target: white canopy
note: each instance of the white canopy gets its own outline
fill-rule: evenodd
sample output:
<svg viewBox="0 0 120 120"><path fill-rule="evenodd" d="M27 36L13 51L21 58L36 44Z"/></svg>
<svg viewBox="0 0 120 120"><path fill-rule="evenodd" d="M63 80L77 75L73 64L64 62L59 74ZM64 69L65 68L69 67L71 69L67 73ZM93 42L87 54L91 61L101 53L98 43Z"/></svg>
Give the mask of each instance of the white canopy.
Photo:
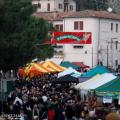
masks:
<svg viewBox="0 0 120 120"><path fill-rule="evenodd" d="M58 78L66 75L74 73L78 75L78 74L82 74L80 73L74 69L70 67L68 69L64 70L64 71L59 73L58 76Z"/></svg>
<svg viewBox="0 0 120 120"><path fill-rule="evenodd" d="M80 90L80 89L85 90L95 89L100 86L103 85L108 82L111 81L117 77L110 73L105 73L101 75L98 74L92 78L87 81L86 81L82 83L77 84L75 87L75 89Z"/></svg>

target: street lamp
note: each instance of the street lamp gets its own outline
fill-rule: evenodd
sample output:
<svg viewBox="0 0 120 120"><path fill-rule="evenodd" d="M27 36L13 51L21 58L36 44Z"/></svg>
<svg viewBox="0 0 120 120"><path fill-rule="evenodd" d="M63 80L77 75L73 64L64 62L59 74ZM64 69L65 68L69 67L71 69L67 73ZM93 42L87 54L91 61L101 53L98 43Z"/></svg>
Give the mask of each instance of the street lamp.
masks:
<svg viewBox="0 0 120 120"><path fill-rule="evenodd" d="M113 45L114 41L113 40L118 38L111 38L111 41L107 41L107 66L108 68L109 60L109 45L110 43L111 55L111 68L113 68L113 53L114 55L113 50Z"/></svg>
<svg viewBox="0 0 120 120"><path fill-rule="evenodd" d="M3 84L2 75L2 71L0 71L0 77L1 89L1 111L3 114Z"/></svg>

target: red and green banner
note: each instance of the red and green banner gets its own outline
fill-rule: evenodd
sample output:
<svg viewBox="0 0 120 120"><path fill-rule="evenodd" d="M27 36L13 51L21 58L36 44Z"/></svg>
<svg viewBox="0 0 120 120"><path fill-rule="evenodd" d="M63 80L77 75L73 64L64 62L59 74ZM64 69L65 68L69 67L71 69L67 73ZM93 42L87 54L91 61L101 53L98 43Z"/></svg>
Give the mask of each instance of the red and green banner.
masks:
<svg viewBox="0 0 120 120"><path fill-rule="evenodd" d="M91 32L53 32L52 35L53 38L51 40L52 44L91 44L92 42L92 36Z"/></svg>

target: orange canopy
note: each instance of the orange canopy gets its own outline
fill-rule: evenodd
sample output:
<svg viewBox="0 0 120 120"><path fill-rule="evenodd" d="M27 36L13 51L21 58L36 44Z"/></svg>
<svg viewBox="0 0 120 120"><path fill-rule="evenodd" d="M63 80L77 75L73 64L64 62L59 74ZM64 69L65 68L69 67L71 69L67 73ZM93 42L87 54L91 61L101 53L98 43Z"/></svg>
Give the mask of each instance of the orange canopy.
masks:
<svg viewBox="0 0 120 120"><path fill-rule="evenodd" d="M38 63L31 63L25 68L25 72L27 76L31 77L41 74L45 73L49 73L50 72L41 65L36 64Z"/></svg>
<svg viewBox="0 0 120 120"><path fill-rule="evenodd" d="M20 68L18 71L18 73L19 77L24 78L25 77L25 73L24 68Z"/></svg>
<svg viewBox="0 0 120 120"><path fill-rule="evenodd" d="M65 68L60 66L61 65L58 65L55 63L51 61L46 61L42 63L30 63L24 70L25 75L30 77L30 78L41 74L50 73L60 72L65 70Z"/></svg>

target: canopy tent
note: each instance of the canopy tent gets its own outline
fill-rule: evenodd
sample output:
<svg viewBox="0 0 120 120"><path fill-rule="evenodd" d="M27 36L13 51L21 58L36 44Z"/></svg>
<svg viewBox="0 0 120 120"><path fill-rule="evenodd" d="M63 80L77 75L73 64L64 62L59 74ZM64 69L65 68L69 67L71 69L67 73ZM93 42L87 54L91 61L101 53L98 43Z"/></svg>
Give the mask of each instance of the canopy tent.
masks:
<svg viewBox="0 0 120 120"><path fill-rule="evenodd" d="M64 71L59 73L58 76L58 78L69 74L73 74L71 73L78 75L76 74L81 75L81 74L74 69L70 67L68 69L64 70Z"/></svg>
<svg viewBox="0 0 120 120"><path fill-rule="evenodd" d="M20 78L24 78L25 77L25 73L24 68L19 68L18 70L18 74Z"/></svg>
<svg viewBox="0 0 120 120"><path fill-rule="evenodd" d="M43 67L48 68L46 69L53 70L55 72L60 72L65 70L66 68L59 65L58 65L52 61L46 61L42 63L41 63Z"/></svg>
<svg viewBox="0 0 120 120"><path fill-rule="evenodd" d="M90 67L86 65L82 62L71 62L74 64L80 67L81 68L88 68Z"/></svg>
<svg viewBox="0 0 120 120"><path fill-rule="evenodd" d="M64 75L66 76L63 76L54 80L54 81L51 82L55 84L64 83L71 83L69 82L78 83L79 81L79 79L69 75Z"/></svg>
<svg viewBox="0 0 120 120"><path fill-rule="evenodd" d="M49 71L41 65L39 63L39 65L36 63L31 63L25 68L24 72L25 71L26 76L33 77L37 75L45 73L49 73L51 71Z"/></svg>
<svg viewBox="0 0 120 120"><path fill-rule="evenodd" d="M39 62L33 62L27 65L24 70L25 76L24 78L28 76L29 77L33 77L41 74L52 73L60 72L65 70L67 68L61 67L63 66L58 65L51 61L46 61L41 63ZM21 71L21 75L23 72L22 70L18 70Z"/></svg>
<svg viewBox="0 0 120 120"><path fill-rule="evenodd" d="M91 81L95 81L95 80L100 78L100 75L98 73L97 75L93 77L90 79L89 79L85 82L77 84L74 88L78 90L82 89L82 85L87 84L90 84ZM85 84L83 84L83 83L84 83Z"/></svg>
<svg viewBox="0 0 120 120"><path fill-rule="evenodd" d="M76 88L74 89L78 89L79 91L79 89L88 90L93 90L100 86L104 85L104 84L109 82L110 81L111 81L117 77L110 73L105 73L101 75L98 74L92 78L85 82L81 83L80 83L74 87Z"/></svg>
<svg viewBox="0 0 120 120"><path fill-rule="evenodd" d="M40 63L41 62L37 63L38 65L44 67L44 70L45 68L48 72L49 70L49 73L55 73L56 71L56 70L50 67L46 66L43 65L44 62Z"/></svg>
<svg viewBox="0 0 120 120"><path fill-rule="evenodd" d="M120 77L117 77L117 78L99 87L95 89L97 95L102 96L111 96L109 95L113 96L120 95Z"/></svg>
<svg viewBox="0 0 120 120"><path fill-rule="evenodd" d="M67 68L72 67L74 69L79 69L80 67L70 62L66 61L63 62L62 61L60 65Z"/></svg>
<svg viewBox="0 0 120 120"><path fill-rule="evenodd" d="M90 77L81 77L80 75L79 80L80 84L81 83L86 81L92 78Z"/></svg>
<svg viewBox="0 0 120 120"><path fill-rule="evenodd" d="M98 74L110 73L110 72L106 67L102 66L98 66L92 69L88 72L82 75L82 76L87 77L92 77Z"/></svg>

